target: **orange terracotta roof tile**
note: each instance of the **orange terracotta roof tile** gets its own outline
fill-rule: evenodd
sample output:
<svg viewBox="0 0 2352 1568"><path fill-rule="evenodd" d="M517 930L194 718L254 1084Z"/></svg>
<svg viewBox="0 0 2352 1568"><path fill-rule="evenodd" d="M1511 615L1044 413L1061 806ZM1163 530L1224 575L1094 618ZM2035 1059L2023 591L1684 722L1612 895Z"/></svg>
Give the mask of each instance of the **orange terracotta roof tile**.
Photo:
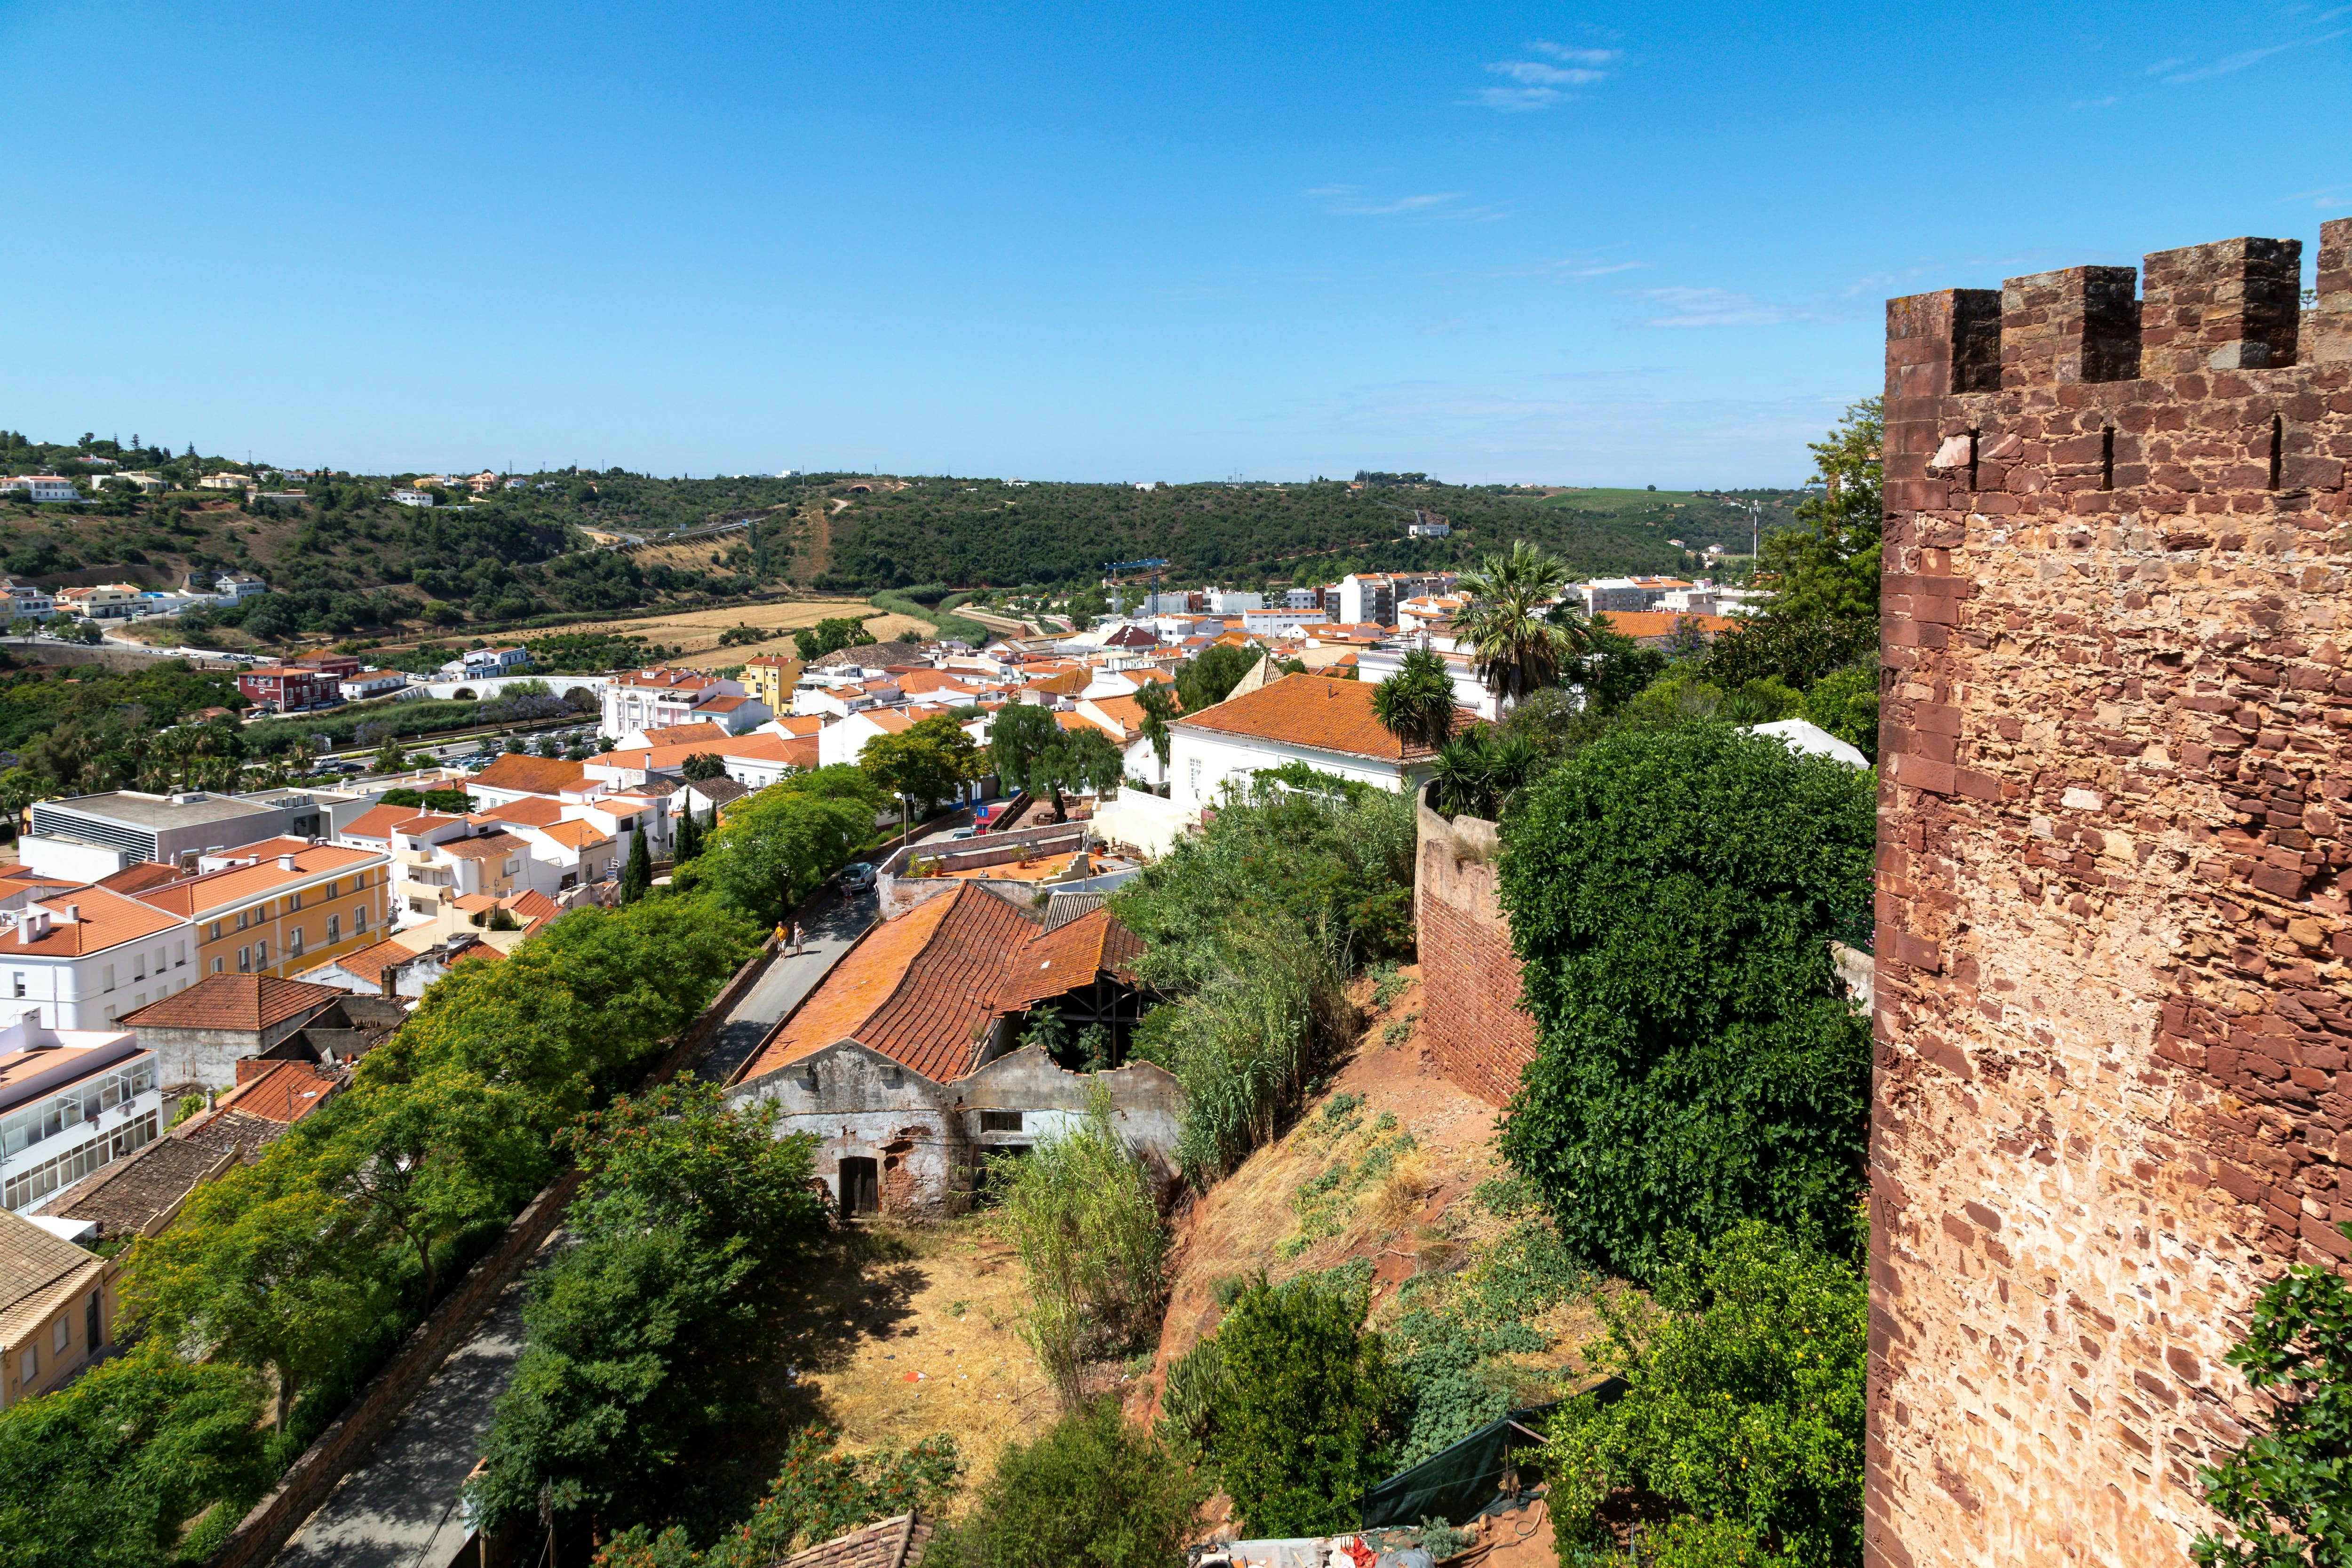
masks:
<svg viewBox="0 0 2352 1568"><path fill-rule="evenodd" d="M314 974L329 969L339 968L367 985L381 987L383 973L386 966L404 963L416 955L414 951L395 942L388 940L342 955L303 973Z"/></svg>
<svg viewBox="0 0 2352 1568"><path fill-rule="evenodd" d="M467 781L468 788L486 788L528 794L551 795L579 787L585 778L583 763L559 759L535 757L516 752L503 754Z"/></svg>
<svg viewBox="0 0 2352 1568"><path fill-rule="evenodd" d="M1431 756L1428 747L1407 748L1372 716L1372 685L1309 674L1290 674L1258 689L1173 721L1178 727L1272 741L1390 763Z"/></svg>
<svg viewBox="0 0 2352 1568"><path fill-rule="evenodd" d="M290 1124L316 1110L341 1088L341 1079L301 1060L275 1061L257 1074L218 1096L214 1105L217 1110L233 1109L273 1121Z"/></svg>
<svg viewBox="0 0 2352 1568"><path fill-rule="evenodd" d="M372 808L339 830L339 836L387 841L397 825L416 816L416 807L379 805Z"/></svg>
<svg viewBox="0 0 2352 1568"><path fill-rule="evenodd" d="M987 889L967 883L870 931L804 1001L776 1027L742 1076L747 1080L763 1076L845 1038L853 1038L937 1082L948 1082L971 1071L984 1038L991 1001L1001 983L1007 956L1037 927L1034 919Z"/></svg>
<svg viewBox="0 0 2352 1568"><path fill-rule="evenodd" d="M207 975L184 990L121 1016L120 1026L135 1031L143 1028L208 1028L257 1033L290 1019L317 1012L345 994L339 988L267 974L223 973Z"/></svg>
<svg viewBox="0 0 2352 1568"><path fill-rule="evenodd" d="M255 864L207 872L142 892L138 899L156 909L191 919L277 894L283 889L299 887L324 874L382 864L385 857L382 851L281 838L238 847L237 856L254 855ZM280 854L290 855L296 864L290 871L278 864Z"/></svg>
<svg viewBox="0 0 2352 1568"><path fill-rule="evenodd" d="M157 862L140 862L99 879L96 885L112 891L134 895L140 892L181 879L184 874L177 866Z"/></svg>
<svg viewBox="0 0 2352 1568"><path fill-rule="evenodd" d="M0 947L16 953L47 957L84 955L184 927L181 917L143 899L128 897L91 885L45 888L38 898L18 912L20 921L35 908L51 912L53 922L46 934L28 943L17 940L24 925L0 935ZM65 917L68 905L77 912L71 921Z"/></svg>
<svg viewBox="0 0 2352 1568"><path fill-rule="evenodd" d="M1678 623L1689 622L1703 635L1711 637L1729 629L1738 624L1733 618L1718 616L1650 611L1646 612L1608 612L1593 617L1596 622L1605 621L1610 629L1637 640L1672 636Z"/></svg>
<svg viewBox="0 0 2352 1568"><path fill-rule="evenodd" d="M1144 951L1143 942L1106 909L1097 908L1056 928L1033 935L1008 964L992 1005L998 1014L1021 1011L1093 982L1104 972L1132 981L1135 962Z"/></svg>
<svg viewBox="0 0 2352 1568"><path fill-rule="evenodd" d="M728 732L723 726L709 721L700 721L686 724L658 727L645 731L645 739L649 746L678 745L704 742L719 742L728 739Z"/></svg>
<svg viewBox="0 0 2352 1568"><path fill-rule="evenodd" d="M540 796L529 796L474 815L470 819L475 822L499 822L544 827L562 819L563 805L559 802Z"/></svg>
<svg viewBox="0 0 2352 1568"><path fill-rule="evenodd" d="M558 844L576 851L612 842L612 837L586 821L575 819L552 825L540 831Z"/></svg>

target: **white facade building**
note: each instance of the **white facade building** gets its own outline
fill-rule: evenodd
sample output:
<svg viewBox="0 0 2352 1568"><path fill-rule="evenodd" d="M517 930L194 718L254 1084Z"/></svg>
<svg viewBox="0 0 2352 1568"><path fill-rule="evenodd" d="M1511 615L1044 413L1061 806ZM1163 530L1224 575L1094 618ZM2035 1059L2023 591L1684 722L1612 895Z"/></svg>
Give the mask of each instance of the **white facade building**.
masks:
<svg viewBox="0 0 2352 1568"><path fill-rule="evenodd" d="M1371 683L1296 673L1171 722L1171 781L1172 803L1190 811L1216 805L1228 783L1243 784L1258 773L1297 761L1313 769L1397 792L1417 787L1433 771L1431 753L1424 749L1409 751L1371 716Z"/></svg>
<svg viewBox="0 0 2352 1568"><path fill-rule="evenodd" d="M160 1134L162 1119L156 1054L141 1047L135 1036L124 1031L56 1031L22 1016L0 1031L0 1205L21 1214L103 1166L137 1151Z"/></svg>
<svg viewBox="0 0 2352 1568"><path fill-rule="evenodd" d="M436 505L435 498L425 491L407 489L394 489L389 496L395 504L421 508L430 508Z"/></svg>
<svg viewBox="0 0 2352 1568"><path fill-rule="evenodd" d="M70 502L80 499L72 480L58 475L0 477L0 490L23 490L34 502Z"/></svg>

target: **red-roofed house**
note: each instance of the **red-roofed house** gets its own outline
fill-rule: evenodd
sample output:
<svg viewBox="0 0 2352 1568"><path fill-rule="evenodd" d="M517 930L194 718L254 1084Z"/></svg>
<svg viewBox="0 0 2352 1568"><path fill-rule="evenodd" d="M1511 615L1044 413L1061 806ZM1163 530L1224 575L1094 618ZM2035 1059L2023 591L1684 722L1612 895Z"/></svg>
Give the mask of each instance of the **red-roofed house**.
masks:
<svg viewBox="0 0 2352 1568"><path fill-rule="evenodd" d="M1085 1075L1066 1070L1038 1047L1015 1045L1030 1018L1052 1011L1073 1035L1098 1026L1114 1060L1139 1006L1133 965L1141 944L1098 903L1066 922L1054 921L983 884L956 881L868 931L777 1026L733 1081L734 1099L771 1100L782 1110L778 1134L806 1131L819 1138L818 1169L844 1212L952 1213L966 1204L990 1155L1020 1153L1082 1116L1090 1085L1108 1090L1129 1143L1168 1175L1182 1098L1174 1078L1150 1062Z"/></svg>
<svg viewBox="0 0 2352 1568"><path fill-rule="evenodd" d="M1417 788L1433 772L1433 752L1424 747L1406 747L1372 716L1370 683L1295 673L1171 722L1171 801L1190 810L1214 805L1227 782L1244 783L1255 773L1293 762L1396 792Z"/></svg>

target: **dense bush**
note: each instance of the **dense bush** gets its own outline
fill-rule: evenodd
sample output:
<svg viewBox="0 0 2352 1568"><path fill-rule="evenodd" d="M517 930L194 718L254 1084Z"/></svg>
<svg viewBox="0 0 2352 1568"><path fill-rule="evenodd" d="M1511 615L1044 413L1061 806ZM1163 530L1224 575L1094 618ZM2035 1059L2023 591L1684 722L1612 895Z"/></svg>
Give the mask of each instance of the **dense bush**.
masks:
<svg viewBox="0 0 2352 1568"><path fill-rule="evenodd" d="M1009 1447L976 1496L969 1513L935 1541L928 1560L932 1568L1160 1568L1180 1562L1196 1531L1200 1510L1211 1489L1189 1465L1144 1428L1126 1422L1115 1400L1067 1415L1034 1442Z"/></svg>
<svg viewBox="0 0 2352 1568"><path fill-rule="evenodd" d="M1593 1263L1644 1279L1660 1265L1659 1238L1677 1228L1708 1238L1753 1215L1843 1238L1851 1231L1866 1134L1870 1026L1841 994L1826 944L1869 905L1875 824L1872 775L1712 723L1621 729L1588 744L1524 793L1505 834L1501 885L1541 1042L1504 1130L1505 1155L1539 1185L1570 1246Z"/></svg>
<svg viewBox="0 0 2352 1568"><path fill-rule="evenodd" d="M1646 1493L1674 1506L1685 1520L1647 1540L1659 1568L1707 1568L1730 1563L1834 1568L1860 1561L1868 1296L1859 1270L1763 1223L1749 1220L1727 1231L1701 1254L1685 1245L1658 1270L1654 1305L1634 1292L1596 1297L1605 1332L1585 1353L1597 1369L1625 1378L1629 1388L1614 1404L1576 1398L1552 1417L1541 1457L1564 1564L1612 1562L1600 1510L1619 1490Z"/></svg>
<svg viewBox="0 0 2352 1568"><path fill-rule="evenodd" d="M720 903L768 928L775 926L858 850L874 840L877 816L893 804L853 764L840 764L789 777L735 805L690 866L676 874L679 890L706 889Z"/></svg>
<svg viewBox="0 0 2352 1568"><path fill-rule="evenodd" d="M1403 1393L1381 1335L1364 1330L1364 1291L1309 1276L1277 1287L1261 1278L1237 1297L1214 1336L1227 1381L1210 1425L1207 1448L1249 1534L1262 1538L1326 1534L1354 1528L1356 1499L1395 1468L1391 1420Z"/></svg>

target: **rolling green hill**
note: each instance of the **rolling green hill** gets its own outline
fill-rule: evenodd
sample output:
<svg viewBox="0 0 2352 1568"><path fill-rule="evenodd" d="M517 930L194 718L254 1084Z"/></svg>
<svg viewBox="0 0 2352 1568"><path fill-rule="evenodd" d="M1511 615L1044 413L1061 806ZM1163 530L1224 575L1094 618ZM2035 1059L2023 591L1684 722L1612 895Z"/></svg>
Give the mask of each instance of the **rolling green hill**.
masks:
<svg viewBox="0 0 2352 1568"><path fill-rule="evenodd" d="M718 603L793 587L853 591L1078 586L1098 581L1108 563L1163 556L1169 585L1328 582L1351 570L1460 568L1523 537L1556 552L1580 575L1693 571L1708 543L1746 553L1748 498L1762 500L1765 529L1787 523L1796 491L1713 493L1449 486L1412 475L1363 476L1365 482L1226 483L1156 486L840 475L669 479L616 470L542 472L479 498L439 492L433 509L394 505L388 494L418 476L285 476L215 458L103 440L47 446L0 431L0 469L68 472L100 487L110 471L91 458L162 474L169 488L158 495L103 488L81 508L0 502L0 569L51 586L122 578L161 586L233 569L262 575L274 590L230 612L188 617L198 639L227 628L260 641L514 626L532 618ZM249 472L270 495L192 489L200 476ZM1409 541L1405 532L1417 508L1447 519L1451 538Z"/></svg>

